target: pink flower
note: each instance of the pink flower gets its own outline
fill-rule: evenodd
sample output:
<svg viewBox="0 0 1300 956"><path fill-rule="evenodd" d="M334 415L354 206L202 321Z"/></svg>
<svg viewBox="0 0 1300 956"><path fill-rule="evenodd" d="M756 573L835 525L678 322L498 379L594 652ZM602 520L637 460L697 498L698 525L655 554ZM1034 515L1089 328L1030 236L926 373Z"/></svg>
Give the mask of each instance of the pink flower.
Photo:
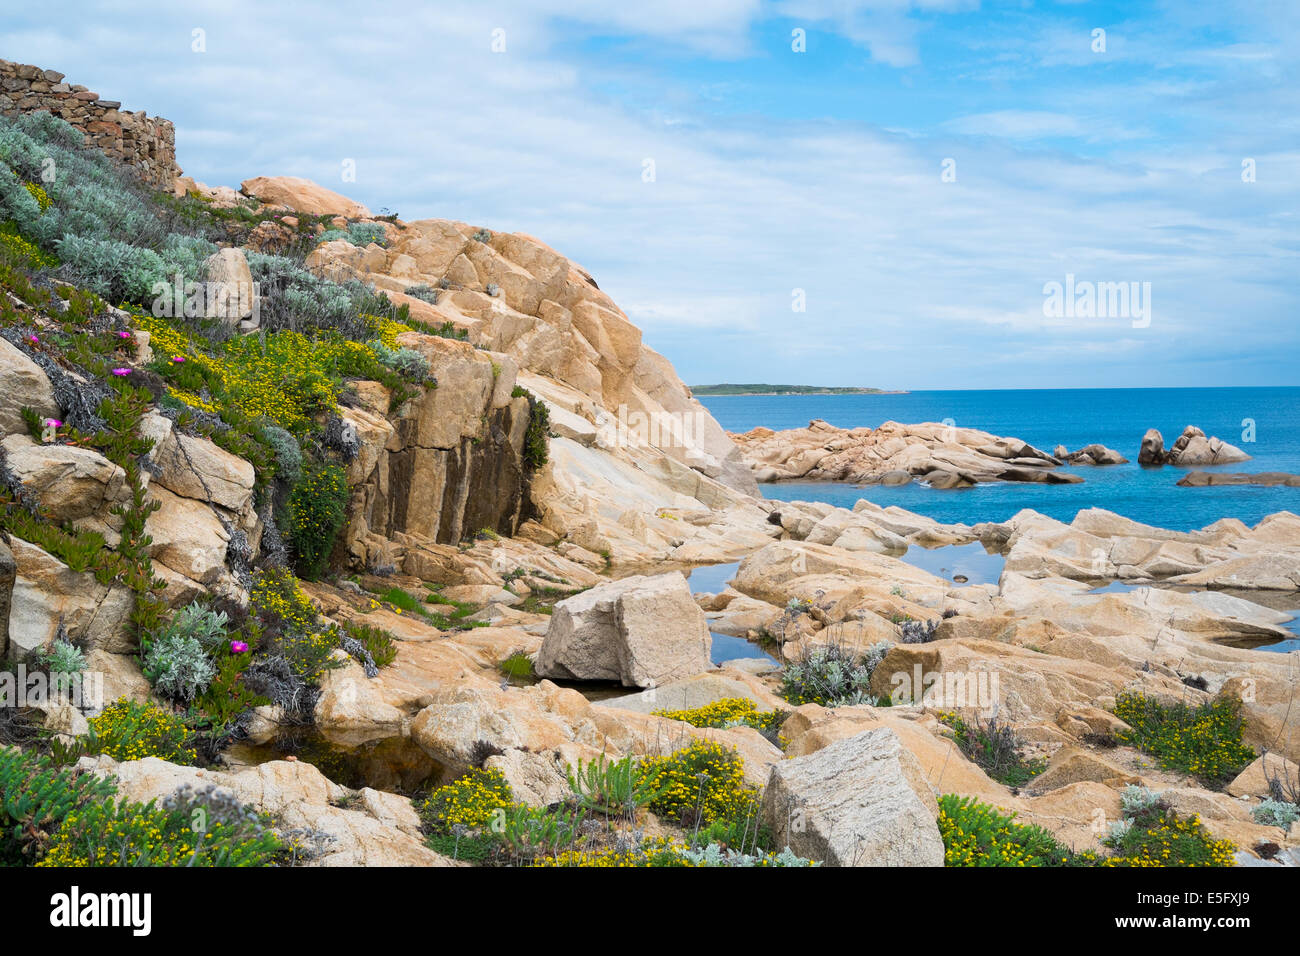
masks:
<svg viewBox="0 0 1300 956"><path fill-rule="evenodd" d="M231 648L231 652L235 654L244 653L248 651L248 647L247 643L240 641L231 641L230 648Z"/></svg>
<svg viewBox="0 0 1300 956"><path fill-rule="evenodd" d="M127 331L118 331L117 336L121 339L126 339L131 338L131 333Z"/></svg>
<svg viewBox="0 0 1300 956"><path fill-rule="evenodd" d="M111 370L114 376L124 377L130 374L132 370L129 368L115 368Z"/></svg>
<svg viewBox="0 0 1300 956"><path fill-rule="evenodd" d="M37 335L33 334L28 336L28 341L36 345L40 341Z"/></svg>
<svg viewBox="0 0 1300 956"><path fill-rule="evenodd" d="M172 357L171 362L178 364L184 363L186 360L184 356L177 355Z"/></svg>
<svg viewBox="0 0 1300 956"><path fill-rule="evenodd" d="M56 419L48 418L44 420L44 426L58 429L56 428L62 427L63 422Z"/></svg>

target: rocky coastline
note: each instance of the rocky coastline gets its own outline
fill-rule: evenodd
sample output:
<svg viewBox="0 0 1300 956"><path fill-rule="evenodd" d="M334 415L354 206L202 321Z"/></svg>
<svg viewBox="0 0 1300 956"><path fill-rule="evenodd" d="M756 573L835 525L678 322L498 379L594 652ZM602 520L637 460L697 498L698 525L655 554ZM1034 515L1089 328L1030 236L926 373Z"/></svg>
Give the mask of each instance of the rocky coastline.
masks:
<svg viewBox="0 0 1300 956"><path fill-rule="evenodd" d="M1296 654L1259 649L1286 642L1300 597L1300 516L1280 511L1250 526L1229 517L1183 533L1088 508L1067 523L1025 510L1000 523L944 524L899 508L765 500L758 482L797 479L958 487L993 481L1078 483L1069 466L1107 466L1123 456L1099 445L1049 454L1016 439L940 424L754 431L729 437L587 270L536 238L457 221L374 216L357 202L302 179L258 176L234 190L182 178L145 213L180 208L208 230L181 238L225 305L189 319L111 305L93 289L112 278L68 255L57 267L32 235L6 270L0 361L0 651L6 669L94 676L101 692L87 700L54 695L4 709L5 771L44 781L61 767L100 814L103 783L195 859L202 851L154 807L232 800L259 821L237 847L251 859L283 865L977 865L961 834L972 805L1041 829L1053 853L1012 848L1036 865L1134 865L1158 852L1160 826L1184 827L1201 863L1300 866L1300 835L1287 818L1300 792ZM2 851L73 866L104 850L72 821L36 817ZM1244 460L1244 453L1190 426L1167 452L1158 432L1144 437L1139 462L1187 467ZM976 583L919 567L916 556L975 546L1001 563L997 575ZM160 731L141 747L114 744L124 722L147 720ZM306 326L307 297L347 307L324 328ZM15 123L14 142L69 135L41 119ZM725 586L695 590L691 571L734 563ZM720 636L743 638L754 654L714 663ZM330 759L285 750L306 734ZM77 197L54 187L46 217ZM23 157L0 156L17 178Z"/></svg>

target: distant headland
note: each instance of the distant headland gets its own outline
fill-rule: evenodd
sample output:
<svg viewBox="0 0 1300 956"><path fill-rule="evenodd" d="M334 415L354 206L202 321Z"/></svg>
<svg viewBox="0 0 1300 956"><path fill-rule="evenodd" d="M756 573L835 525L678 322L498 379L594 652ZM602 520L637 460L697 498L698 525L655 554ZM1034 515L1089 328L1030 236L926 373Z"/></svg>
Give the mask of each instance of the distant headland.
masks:
<svg viewBox="0 0 1300 956"><path fill-rule="evenodd" d="M852 394L904 394L904 391L890 391L876 388L856 387L834 387L802 385L748 384L729 384L720 384L689 386L692 393L696 396L750 395L829 395Z"/></svg>

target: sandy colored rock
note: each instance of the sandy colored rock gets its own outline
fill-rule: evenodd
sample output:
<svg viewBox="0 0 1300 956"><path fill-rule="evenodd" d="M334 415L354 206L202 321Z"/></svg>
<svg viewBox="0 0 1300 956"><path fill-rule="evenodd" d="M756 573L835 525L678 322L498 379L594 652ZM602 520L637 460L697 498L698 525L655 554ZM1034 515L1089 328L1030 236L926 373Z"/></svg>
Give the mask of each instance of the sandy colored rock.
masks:
<svg viewBox="0 0 1300 956"><path fill-rule="evenodd" d="M778 844L784 843L800 855L818 859L831 866L941 866L945 855L936 823L938 805L915 758L901 744L892 730L871 729L834 743L818 751L774 766L763 799L763 812Z"/></svg>
<svg viewBox="0 0 1300 956"><path fill-rule="evenodd" d="M27 435L27 427L21 415L22 407L31 407L43 418L62 419L62 413L54 398L51 384L41 369L19 349L4 339L0 339L0 437L8 435Z"/></svg>
<svg viewBox="0 0 1300 956"><path fill-rule="evenodd" d="M245 195L254 197L265 203L283 205L297 212L312 215L336 215L351 219L370 219L372 214L366 207L335 192L304 178L288 176L258 177L241 182L240 191Z"/></svg>
<svg viewBox="0 0 1300 956"><path fill-rule="evenodd" d="M704 616L692 599L686 580L679 572L655 576L634 576L609 582L557 603L534 669L541 676L586 680L618 680L626 686L656 687L709 670L711 640Z"/></svg>

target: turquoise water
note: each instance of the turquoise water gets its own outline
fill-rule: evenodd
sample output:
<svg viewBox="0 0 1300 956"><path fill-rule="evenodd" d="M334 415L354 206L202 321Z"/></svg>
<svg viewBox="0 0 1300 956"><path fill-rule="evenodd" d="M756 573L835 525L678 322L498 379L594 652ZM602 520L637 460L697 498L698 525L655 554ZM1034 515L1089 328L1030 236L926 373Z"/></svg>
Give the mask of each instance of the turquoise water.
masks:
<svg viewBox="0 0 1300 956"><path fill-rule="evenodd" d="M883 506L896 505L946 523L1005 520L1025 507L1068 522L1083 508L1101 507L1145 523L1178 530L1196 529L1223 517L1235 517L1252 524L1276 510L1300 511L1300 488L1239 487L1177 488L1183 468L1140 468L1135 462L1142 436L1149 427L1159 428L1170 445L1189 423L1242 448L1253 460L1219 470L1300 472L1300 387L1282 388L1235 388L929 391L892 395L796 396L719 396L700 399L727 431L742 432L761 425L778 430L805 426L818 417L840 427L876 426L888 420L910 423L946 421L1024 440L1049 453L1060 443L1072 450L1097 441L1133 459L1129 465L1069 469L1086 479L1082 484L1058 485L999 483L943 491L912 484L896 487L794 482L764 485L765 496L781 500L818 500L850 508L861 497ZM1254 441L1243 435L1248 419L1254 422Z"/></svg>
<svg viewBox="0 0 1300 956"><path fill-rule="evenodd" d="M757 645L743 638L710 631L712 637L711 658L713 664L719 665L731 660L757 658L775 661L774 657ZM739 569L739 561L721 564L701 566L691 569L688 575L688 583L693 594L705 593L714 594L723 591Z"/></svg>

